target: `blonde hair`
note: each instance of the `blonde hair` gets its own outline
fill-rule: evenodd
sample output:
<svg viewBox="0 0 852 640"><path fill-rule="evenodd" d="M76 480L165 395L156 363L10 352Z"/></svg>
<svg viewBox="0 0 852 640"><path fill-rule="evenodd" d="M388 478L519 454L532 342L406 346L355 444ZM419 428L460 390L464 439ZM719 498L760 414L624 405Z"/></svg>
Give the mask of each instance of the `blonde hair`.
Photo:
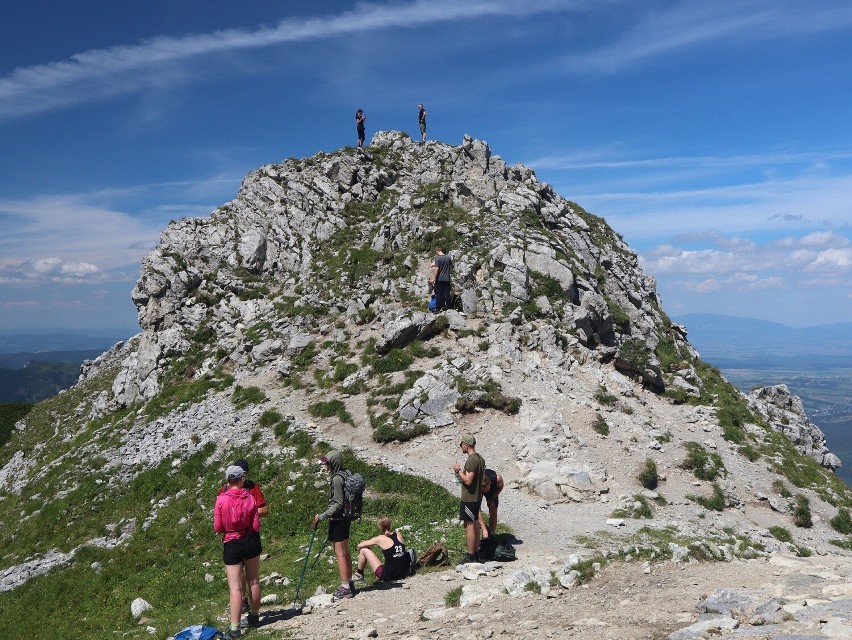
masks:
<svg viewBox="0 0 852 640"><path fill-rule="evenodd" d="M379 529L383 532L391 530L391 520L386 516L382 516L377 521L377 525Z"/></svg>

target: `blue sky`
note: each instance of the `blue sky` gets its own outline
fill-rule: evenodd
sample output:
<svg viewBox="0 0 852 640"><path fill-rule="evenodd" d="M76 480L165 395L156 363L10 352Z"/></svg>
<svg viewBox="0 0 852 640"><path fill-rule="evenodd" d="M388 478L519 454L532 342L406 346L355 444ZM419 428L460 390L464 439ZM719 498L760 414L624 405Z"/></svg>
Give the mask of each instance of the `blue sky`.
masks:
<svg viewBox="0 0 852 640"><path fill-rule="evenodd" d="M852 80L852 4L846 1L566 0L414 0L354 3L194 0L137 2L9 0L0 14L0 330L41 327L92 328L136 325L130 294L142 256L153 248L168 220L205 215L233 197L244 174L261 165L355 144L354 109L366 110L368 139L379 128L417 132L417 102L427 105L430 137L457 145L466 133L485 141L509 163L524 162L561 194L606 219L640 255L644 269L655 277L669 315L709 312L769 319L797 326L852 321Z"/></svg>

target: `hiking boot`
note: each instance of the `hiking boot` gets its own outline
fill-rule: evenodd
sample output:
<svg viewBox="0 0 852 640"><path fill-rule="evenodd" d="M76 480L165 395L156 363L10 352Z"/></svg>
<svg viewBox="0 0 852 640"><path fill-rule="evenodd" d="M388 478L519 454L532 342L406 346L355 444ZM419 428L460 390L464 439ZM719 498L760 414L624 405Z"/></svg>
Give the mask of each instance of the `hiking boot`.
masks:
<svg viewBox="0 0 852 640"><path fill-rule="evenodd" d="M238 629L234 630L232 629L228 629L224 634L225 638L232 639L236 638L240 638L242 636L242 632Z"/></svg>
<svg viewBox="0 0 852 640"><path fill-rule="evenodd" d="M462 563L465 564L470 563L474 563L478 562L478 559L476 554L465 553L463 557Z"/></svg>
<svg viewBox="0 0 852 640"><path fill-rule="evenodd" d="M335 601L343 599L348 599L353 597L353 590L348 586L341 585L332 595L332 600Z"/></svg>
<svg viewBox="0 0 852 640"><path fill-rule="evenodd" d="M259 613L252 613L250 612L247 617L247 626L250 628L257 628L259 625Z"/></svg>

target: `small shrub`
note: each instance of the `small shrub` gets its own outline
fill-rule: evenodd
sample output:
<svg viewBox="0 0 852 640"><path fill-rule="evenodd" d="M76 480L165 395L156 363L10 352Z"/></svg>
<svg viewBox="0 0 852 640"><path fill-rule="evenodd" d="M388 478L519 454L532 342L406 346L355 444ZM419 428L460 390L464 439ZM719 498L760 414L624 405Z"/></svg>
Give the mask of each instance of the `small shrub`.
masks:
<svg viewBox="0 0 852 640"><path fill-rule="evenodd" d="M604 418L599 414L598 414L595 421L592 425L593 430L597 433L603 436L609 436L609 426Z"/></svg>
<svg viewBox="0 0 852 640"><path fill-rule="evenodd" d="M657 465L652 459L647 458L641 471L638 476L638 480L643 487L647 489L655 489L658 485L659 478L658 477Z"/></svg>
<svg viewBox="0 0 852 640"><path fill-rule="evenodd" d="M374 371L377 373L392 373L398 371L402 371L409 368L414 361L414 357L402 349L394 348L389 351L384 357L378 358L371 363Z"/></svg>
<svg viewBox="0 0 852 640"><path fill-rule="evenodd" d="M651 351L645 342L638 338L629 338L621 343L618 348L617 357L625 362L631 368L638 371L643 370L648 367L651 361L652 355Z"/></svg>
<svg viewBox="0 0 852 640"><path fill-rule="evenodd" d="M401 442L408 441L418 436L423 435L429 432L429 428L425 424L419 423L406 427L400 427L392 423L385 422L374 429L372 436L373 440L378 443L384 443L396 441Z"/></svg>
<svg viewBox="0 0 852 640"><path fill-rule="evenodd" d="M793 511L794 523L797 526L803 528L811 528L813 524L811 513L809 506L809 501L805 496L797 495L795 501L795 506Z"/></svg>
<svg viewBox="0 0 852 640"><path fill-rule="evenodd" d="M837 514L829 521L832 528L842 534L848 534L852 533L852 516L850 516L850 512L845 508L840 508Z"/></svg>
<svg viewBox="0 0 852 640"><path fill-rule="evenodd" d="M773 526L768 528L773 537L782 542L788 543L792 543L793 539L791 532L787 529L783 527L779 526Z"/></svg>
<svg viewBox="0 0 852 640"><path fill-rule="evenodd" d="M761 457L761 453L755 448L750 444L745 444L738 449L739 453L748 459L749 461L754 462Z"/></svg>

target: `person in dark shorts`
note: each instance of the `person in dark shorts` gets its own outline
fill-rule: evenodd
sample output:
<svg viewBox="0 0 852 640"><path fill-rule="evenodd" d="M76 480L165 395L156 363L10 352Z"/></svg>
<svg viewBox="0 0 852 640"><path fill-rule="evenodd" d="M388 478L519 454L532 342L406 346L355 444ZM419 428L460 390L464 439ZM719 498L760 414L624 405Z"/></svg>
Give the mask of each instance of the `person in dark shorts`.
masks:
<svg viewBox="0 0 852 640"><path fill-rule="evenodd" d="M243 570L250 587L250 611L248 617L249 627L258 627L261 590L259 580L259 563L262 550L260 539L260 521L255 499L245 487L245 472L240 466L232 465L226 468L225 476L229 490L217 496L214 509L214 530L223 535L223 556L229 588L230 602L229 607L230 619L229 638L240 637L241 633L239 628L243 599Z"/></svg>
<svg viewBox="0 0 852 640"><path fill-rule="evenodd" d="M485 499L489 514L489 521L487 527L484 521L482 510L480 508L479 519L482 539L486 539L495 533L497 524L497 511L499 504L499 495L502 491L504 487L504 482L502 476L494 470L485 468L482 482L482 497Z"/></svg>
<svg viewBox="0 0 852 640"><path fill-rule="evenodd" d="M427 137L426 130L426 120L427 112L424 107L423 103L419 103L419 109L418 120L422 141L425 141Z"/></svg>
<svg viewBox="0 0 852 640"><path fill-rule="evenodd" d="M248 462L244 459L239 459L232 464L241 468L245 471L245 478L243 487L248 491L255 500L258 511L258 516L262 518L267 515L269 509L260 486L248 478L249 468ZM242 611L246 612L250 611L250 604L248 598L251 589L248 581L246 578ZM225 493L229 488L228 484L224 484L220 489L220 494Z"/></svg>
<svg viewBox="0 0 852 640"><path fill-rule="evenodd" d="M368 563L379 581L392 581L407 575L409 570L410 557L406 549L402 532L392 530L391 522L388 517L382 517L376 522L381 533L373 538L358 543L359 554L357 563L358 569L353 575L353 580L359 582L364 580L364 569ZM383 552L384 562L382 563L375 552L370 548L375 545L379 546Z"/></svg>
<svg viewBox="0 0 852 640"><path fill-rule="evenodd" d="M485 462L483 457L475 451L476 440L472 434L465 434L461 439L460 443L461 451L468 456L463 469L457 461L453 463L452 467L460 483L460 510L459 519L463 522L465 529L467 551L462 562L477 562L480 537L479 513L482 496L482 479L485 469Z"/></svg>
<svg viewBox="0 0 852 640"><path fill-rule="evenodd" d="M453 263L452 257L444 254L442 247L435 248L435 257L432 263L429 284L433 287L436 300L436 313L450 308L451 302L451 274Z"/></svg>
<svg viewBox="0 0 852 640"><path fill-rule="evenodd" d="M358 109L355 114L355 118L358 138L357 147L362 148L364 143L365 135L365 126L366 116L362 109Z"/></svg>
<svg viewBox="0 0 852 640"><path fill-rule="evenodd" d="M319 459L331 476L329 496L327 509L323 513L315 515L313 519L314 529L323 520L329 520L328 540L332 543L337 561L341 583L338 589L332 594L334 600L350 598L356 593L352 579L352 561L349 547L350 521L343 517L344 495L344 481L341 452L333 450Z"/></svg>

